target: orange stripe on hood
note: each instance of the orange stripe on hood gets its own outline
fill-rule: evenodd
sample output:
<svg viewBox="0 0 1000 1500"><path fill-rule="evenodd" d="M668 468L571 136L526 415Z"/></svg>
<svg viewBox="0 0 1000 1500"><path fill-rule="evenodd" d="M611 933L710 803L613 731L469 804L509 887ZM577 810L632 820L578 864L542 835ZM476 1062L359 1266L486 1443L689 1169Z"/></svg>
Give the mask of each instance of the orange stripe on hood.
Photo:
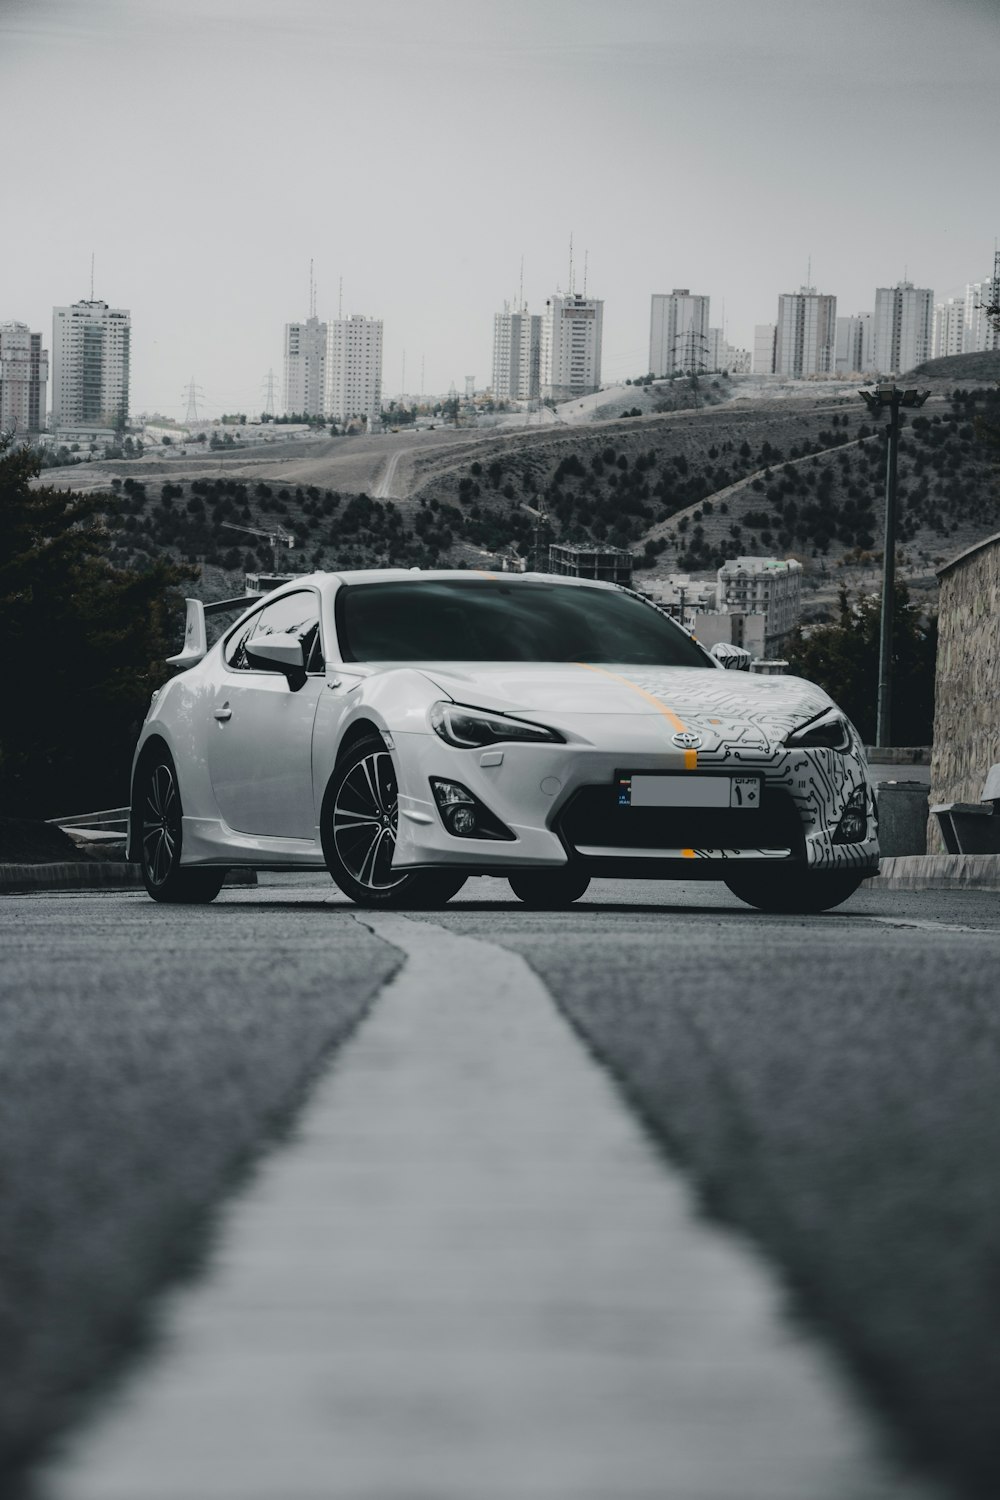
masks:
<svg viewBox="0 0 1000 1500"><path fill-rule="evenodd" d="M599 666L583 662L574 663L585 669L605 676L623 685L644 699L663 715L677 732L686 732L687 727L681 719L668 707L657 698L635 683L626 678ZM697 750L684 750L685 769L693 770L697 768Z"/></svg>

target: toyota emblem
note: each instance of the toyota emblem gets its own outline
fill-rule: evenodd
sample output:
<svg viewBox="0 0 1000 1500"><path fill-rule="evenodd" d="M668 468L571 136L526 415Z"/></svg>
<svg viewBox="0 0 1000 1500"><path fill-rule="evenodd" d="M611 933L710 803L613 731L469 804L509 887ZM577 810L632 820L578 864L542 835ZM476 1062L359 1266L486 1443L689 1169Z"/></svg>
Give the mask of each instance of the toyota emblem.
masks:
<svg viewBox="0 0 1000 1500"><path fill-rule="evenodd" d="M673 743L679 748L687 750L692 750L700 748L702 744L702 736L696 732L682 731L673 735Z"/></svg>

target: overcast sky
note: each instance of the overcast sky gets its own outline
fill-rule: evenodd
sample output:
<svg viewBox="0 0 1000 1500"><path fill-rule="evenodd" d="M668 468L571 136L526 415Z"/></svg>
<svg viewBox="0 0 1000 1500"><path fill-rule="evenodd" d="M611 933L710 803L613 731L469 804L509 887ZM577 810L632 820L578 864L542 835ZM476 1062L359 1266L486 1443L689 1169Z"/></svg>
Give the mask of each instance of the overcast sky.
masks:
<svg viewBox="0 0 1000 1500"><path fill-rule="evenodd" d="M730 342L749 348L755 324L775 320L777 296L807 281L837 297L840 315L873 308L875 287L908 278L943 298L990 274L1000 217L995 168L1000 121L1000 2L993 0L463 0L0 0L0 90L5 140L0 249L0 320L18 318L51 339L51 307L89 297L92 252L95 297L132 311L132 408L182 416L190 378L204 390L203 413L260 409L268 369L281 381L283 324L309 315L309 259L314 261L319 316L336 317L341 277L344 310L384 319L384 394L406 389L439 392L473 374L480 388L490 381L493 314L522 287L532 311L569 283L569 238L574 237L576 288L604 298L604 380L640 375L648 367L649 295L682 286L710 296L713 327L724 319Z"/></svg>

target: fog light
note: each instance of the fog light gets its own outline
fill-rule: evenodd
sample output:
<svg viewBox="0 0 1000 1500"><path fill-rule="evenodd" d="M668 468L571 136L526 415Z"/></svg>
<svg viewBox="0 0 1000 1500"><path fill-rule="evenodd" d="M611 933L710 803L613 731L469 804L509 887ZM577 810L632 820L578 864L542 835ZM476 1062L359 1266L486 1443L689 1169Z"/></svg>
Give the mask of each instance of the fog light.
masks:
<svg viewBox="0 0 1000 1500"><path fill-rule="evenodd" d="M862 842L866 838L868 821L867 812L867 793L865 787L861 786L854 791L849 798L833 838L833 843L838 845Z"/></svg>
<svg viewBox="0 0 1000 1500"><path fill-rule="evenodd" d="M513 840L516 836L498 819L462 783L431 777L431 789L446 831L454 837L499 840Z"/></svg>
<svg viewBox="0 0 1000 1500"><path fill-rule="evenodd" d="M458 836L470 836L475 833L477 825L475 812L472 806L466 804L449 806L445 814L446 821L452 833Z"/></svg>

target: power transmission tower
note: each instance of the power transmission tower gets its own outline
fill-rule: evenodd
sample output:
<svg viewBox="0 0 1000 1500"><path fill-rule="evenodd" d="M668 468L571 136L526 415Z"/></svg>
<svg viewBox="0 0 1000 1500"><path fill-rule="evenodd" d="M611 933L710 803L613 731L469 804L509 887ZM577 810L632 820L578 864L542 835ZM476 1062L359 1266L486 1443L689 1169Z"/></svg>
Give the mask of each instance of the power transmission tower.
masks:
<svg viewBox="0 0 1000 1500"><path fill-rule="evenodd" d="M707 338L697 331L693 324L689 324L686 328L678 331L675 337L674 366L685 374L694 375L705 373L707 362Z"/></svg>
<svg viewBox="0 0 1000 1500"><path fill-rule="evenodd" d="M275 409L276 403L276 383L277 379L272 367L268 371L261 383L261 388L264 393L263 413L272 416L276 415Z"/></svg>
<svg viewBox="0 0 1000 1500"><path fill-rule="evenodd" d="M197 406L197 400L199 396L204 400L204 391L195 384L194 376L192 377L186 389L182 394L187 403L186 411L184 420L186 424L193 424L199 421Z"/></svg>

